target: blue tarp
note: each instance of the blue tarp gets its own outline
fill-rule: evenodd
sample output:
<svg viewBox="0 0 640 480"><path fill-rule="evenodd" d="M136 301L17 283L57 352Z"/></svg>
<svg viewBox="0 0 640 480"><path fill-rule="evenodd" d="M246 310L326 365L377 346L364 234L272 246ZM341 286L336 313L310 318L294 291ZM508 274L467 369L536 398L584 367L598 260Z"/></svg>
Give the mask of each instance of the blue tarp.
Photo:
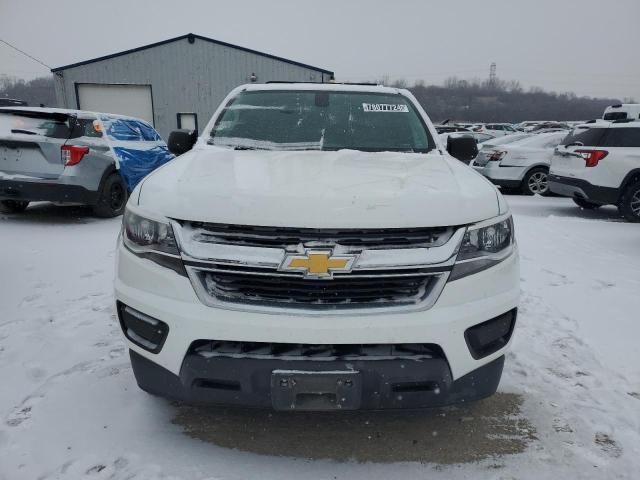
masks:
<svg viewBox="0 0 640 480"><path fill-rule="evenodd" d="M141 121L125 119L113 119L108 122L107 135L116 141L160 141L162 140L155 130L149 125Z"/></svg>
<svg viewBox="0 0 640 480"><path fill-rule="evenodd" d="M176 157L169 152L165 143L151 125L141 121L105 115L101 117L107 136L117 158L119 171L127 186L130 193L147 174Z"/></svg>
<svg viewBox="0 0 640 480"><path fill-rule="evenodd" d="M147 175L157 168L173 159L174 155L169 152L166 146L160 146L147 150L143 150L114 146L113 149L118 158L120 174L127 185L130 193L140 181Z"/></svg>

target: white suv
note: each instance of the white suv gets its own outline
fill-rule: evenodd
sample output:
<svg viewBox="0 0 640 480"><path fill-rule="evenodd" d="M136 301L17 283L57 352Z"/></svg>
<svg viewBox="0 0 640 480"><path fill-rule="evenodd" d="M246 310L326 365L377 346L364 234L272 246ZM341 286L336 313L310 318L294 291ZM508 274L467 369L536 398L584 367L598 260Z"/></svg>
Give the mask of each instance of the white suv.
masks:
<svg viewBox="0 0 640 480"><path fill-rule="evenodd" d="M544 195L548 194L548 174L550 162L555 148L566 136L566 132L562 132L542 133L520 138L513 142L498 146L492 149L482 149L470 165L477 171L485 176L495 184L505 188L515 188L527 195L539 194Z"/></svg>
<svg viewBox="0 0 640 480"><path fill-rule="evenodd" d="M519 294L519 263L511 215L505 200L491 183L444 151L426 114L408 90L373 86L282 83L240 86L225 99L195 144L189 131L173 131L168 144L174 153L185 153L147 177L134 191L128 203L118 244L115 292L120 323L128 342L133 369L139 386L148 392L188 402L266 407L280 410L367 409L437 406L482 398L496 392L515 324ZM449 142L457 150L476 148L474 139L464 138Z"/></svg>
<svg viewBox="0 0 640 480"><path fill-rule="evenodd" d="M617 205L621 213L628 221L640 222L640 121L618 121L616 122L601 122L584 125L577 128L555 150L550 169L549 182L551 191L573 198L576 204L583 208L592 209L606 204Z"/></svg>

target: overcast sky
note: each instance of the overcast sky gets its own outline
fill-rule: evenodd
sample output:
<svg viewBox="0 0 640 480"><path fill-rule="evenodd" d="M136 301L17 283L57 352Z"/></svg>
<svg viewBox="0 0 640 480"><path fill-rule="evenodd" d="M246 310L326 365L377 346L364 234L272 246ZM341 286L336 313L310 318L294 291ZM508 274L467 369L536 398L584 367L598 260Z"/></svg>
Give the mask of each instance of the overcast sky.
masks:
<svg viewBox="0 0 640 480"><path fill-rule="evenodd" d="M487 78L491 62L496 62L498 77L561 92L572 91L581 95L640 98L640 0L405 0L211 0L200 2L181 0L140 2L115 0L54 1L0 0L0 37L54 67L89 59L192 32L335 71L337 80L348 81L404 78L412 84L417 80L439 84L448 76ZM0 44L0 74L29 78L48 73L47 69Z"/></svg>

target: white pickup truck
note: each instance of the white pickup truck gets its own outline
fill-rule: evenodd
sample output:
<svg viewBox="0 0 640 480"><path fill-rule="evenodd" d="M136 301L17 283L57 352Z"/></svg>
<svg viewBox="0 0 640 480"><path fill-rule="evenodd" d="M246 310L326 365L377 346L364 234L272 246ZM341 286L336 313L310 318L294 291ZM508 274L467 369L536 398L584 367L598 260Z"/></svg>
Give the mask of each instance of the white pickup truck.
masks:
<svg viewBox="0 0 640 480"><path fill-rule="evenodd" d="M131 193L118 243L115 291L117 310L139 387L151 393L192 403L231 404L287 410L370 409L439 406L486 397L496 392L516 321L519 292L519 263L511 213L503 197L491 183L445 151L426 113L407 90L368 85L282 83L239 86L225 99L197 141L192 132L178 131L171 134L168 147L179 156L147 177ZM450 140L449 151L463 156L476 147L473 139Z"/></svg>

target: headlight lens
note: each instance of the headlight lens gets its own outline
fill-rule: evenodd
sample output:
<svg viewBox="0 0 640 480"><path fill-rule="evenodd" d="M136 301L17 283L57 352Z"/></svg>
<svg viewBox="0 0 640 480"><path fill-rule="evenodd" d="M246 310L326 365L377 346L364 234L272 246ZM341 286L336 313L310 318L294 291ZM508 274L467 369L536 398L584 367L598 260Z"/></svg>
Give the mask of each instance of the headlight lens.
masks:
<svg viewBox="0 0 640 480"><path fill-rule="evenodd" d="M463 238L458 254L457 261L466 260L495 254L502 251L511 245L513 237L513 226L512 217L508 218L497 223L487 226L479 228L469 227Z"/></svg>
<svg viewBox="0 0 640 480"><path fill-rule="evenodd" d="M124 226L125 240L133 250L139 250L163 252L175 255L179 255L176 241L171 226L167 223L158 222L135 214L127 210L124 215Z"/></svg>
<svg viewBox="0 0 640 480"><path fill-rule="evenodd" d="M472 226L468 228L461 243L455 265L449 279L451 281L473 274L491 267L507 258L512 253L514 242L514 230L512 217L511 216L492 224L479 227Z"/></svg>
<svg viewBox="0 0 640 480"><path fill-rule="evenodd" d="M123 243L128 250L139 257L146 258L158 264L171 269L186 277L186 273L172 228L170 224L149 219L126 210L123 219Z"/></svg>

